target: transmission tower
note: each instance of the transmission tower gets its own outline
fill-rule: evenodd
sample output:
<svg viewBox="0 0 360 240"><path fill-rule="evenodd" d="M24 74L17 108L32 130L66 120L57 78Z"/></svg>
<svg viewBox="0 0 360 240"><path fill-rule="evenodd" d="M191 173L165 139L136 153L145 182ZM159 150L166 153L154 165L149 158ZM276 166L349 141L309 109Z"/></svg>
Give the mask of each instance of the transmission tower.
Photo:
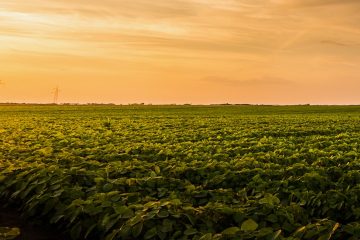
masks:
<svg viewBox="0 0 360 240"><path fill-rule="evenodd" d="M54 97L53 102L54 104L58 104L59 92L60 92L59 87L57 87L55 88L53 94L54 92Z"/></svg>

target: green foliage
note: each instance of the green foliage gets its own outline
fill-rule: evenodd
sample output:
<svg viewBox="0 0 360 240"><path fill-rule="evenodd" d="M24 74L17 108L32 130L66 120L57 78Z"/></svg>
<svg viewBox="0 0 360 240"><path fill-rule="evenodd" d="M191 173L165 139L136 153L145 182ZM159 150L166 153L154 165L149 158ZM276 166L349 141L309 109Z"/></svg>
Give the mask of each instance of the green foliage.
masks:
<svg viewBox="0 0 360 240"><path fill-rule="evenodd" d="M247 219L249 220L244 221L241 226L241 230L244 231L254 231L258 228L258 224L253 220L251 219Z"/></svg>
<svg viewBox="0 0 360 240"><path fill-rule="evenodd" d="M17 238L21 233L19 228L2 227L0 227L0 239L5 240L11 240Z"/></svg>
<svg viewBox="0 0 360 240"><path fill-rule="evenodd" d="M0 198L19 205L27 217L43 219L67 231L71 239L192 239L196 240L241 239L360 239L360 163L360 107L342 107L300 106L296 107L242 106L207 107L203 106L167 106L79 107L72 106L36 107L4 107L0 108ZM16 230L0 228L0 234L14 233L6 239L14 235Z"/></svg>

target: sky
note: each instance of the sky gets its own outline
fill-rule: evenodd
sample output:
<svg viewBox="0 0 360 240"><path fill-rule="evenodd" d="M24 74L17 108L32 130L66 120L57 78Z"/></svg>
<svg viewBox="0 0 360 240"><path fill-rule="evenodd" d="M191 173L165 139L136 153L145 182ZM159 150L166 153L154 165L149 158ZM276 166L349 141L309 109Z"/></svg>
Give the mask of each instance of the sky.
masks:
<svg viewBox="0 0 360 240"><path fill-rule="evenodd" d="M125 104L129 103L178 104L244 103L261 104L360 104L360 0L155 0L31 0L0 0L0 102L33 102L44 103L53 102L54 88L59 87L59 102L86 103L92 102Z"/></svg>

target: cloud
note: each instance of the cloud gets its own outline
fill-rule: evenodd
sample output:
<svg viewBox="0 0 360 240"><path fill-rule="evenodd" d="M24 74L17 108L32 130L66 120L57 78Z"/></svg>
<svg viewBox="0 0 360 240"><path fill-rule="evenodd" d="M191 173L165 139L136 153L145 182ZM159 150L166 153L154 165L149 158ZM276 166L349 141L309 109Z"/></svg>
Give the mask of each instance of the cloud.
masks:
<svg viewBox="0 0 360 240"><path fill-rule="evenodd" d="M115 1L117 0L104 0L100 1L90 0L69 1L65 0L52 1L46 0L35 0L30 3L24 3L19 0L10 1L6 0L2 4L5 8L15 11L54 14L59 14L76 15L84 17L112 17L117 16L143 18L172 18L195 15L197 9L192 1L188 1L174 0L170 1L160 0L156 1L136 0L135 1L129 0Z"/></svg>
<svg viewBox="0 0 360 240"><path fill-rule="evenodd" d="M203 82L219 84L220 85L225 85L235 87L245 86L249 87L253 86L257 87L264 86L276 86L293 85L295 82L286 79L275 77L263 77L247 79L244 80L240 79L236 79L218 76L208 76L202 79Z"/></svg>
<svg viewBox="0 0 360 240"><path fill-rule="evenodd" d="M319 43L323 44L337 46L341 47L345 47L358 46L358 44L354 44L346 43L338 41L330 40L323 40Z"/></svg>
<svg viewBox="0 0 360 240"><path fill-rule="evenodd" d="M175 52L185 51L197 58L205 52L212 52L216 54L220 52L248 54L254 52L268 52L278 44L273 44L272 38L276 38L272 33L271 27L265 26L259 20L261 15L256 6L249 1L227 0L220 2L204 0L175 0L171 1L163 0L154 1L140 0L126 0L122 1L108 0L101 1L89 0L70 1L64 0L55 1L43 0L35 0L30 3L24 3L19 0L5 0L5 3L0 4L0 9L4 9L0 15L4 20L0 25L0 34L44 41L55 40L66 42L71 45L91 44L101 44L100 48L106 48L113 53L120 49L127 49L127 52L156 52L161 53L171 51ZM257 13L255 18L252 13Z"/></svg>
<svg viewBox="0 0 360 240"><path fill-rule="evenodd" d="M281 5L290 6L323 6L327 5L344 4L360 4L360 2L357 0L271 0L272 3Z"/></svg>

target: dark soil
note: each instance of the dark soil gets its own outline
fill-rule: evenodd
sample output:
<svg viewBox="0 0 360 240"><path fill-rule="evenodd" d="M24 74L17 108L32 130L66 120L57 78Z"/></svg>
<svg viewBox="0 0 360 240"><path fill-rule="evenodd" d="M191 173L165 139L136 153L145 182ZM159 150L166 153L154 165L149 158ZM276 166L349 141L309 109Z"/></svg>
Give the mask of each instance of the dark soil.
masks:
<svg viewBox="0 0 360 240"><path fill-rule="evenodd" d="M20 213L16 209L9 207L4 207L0 202L0 227L15 227L20 228L21 234L16 240L66 240L70 238L68 238L58 230L48 225L41 225L35 224L31 221L21 218Z"/></svg>

